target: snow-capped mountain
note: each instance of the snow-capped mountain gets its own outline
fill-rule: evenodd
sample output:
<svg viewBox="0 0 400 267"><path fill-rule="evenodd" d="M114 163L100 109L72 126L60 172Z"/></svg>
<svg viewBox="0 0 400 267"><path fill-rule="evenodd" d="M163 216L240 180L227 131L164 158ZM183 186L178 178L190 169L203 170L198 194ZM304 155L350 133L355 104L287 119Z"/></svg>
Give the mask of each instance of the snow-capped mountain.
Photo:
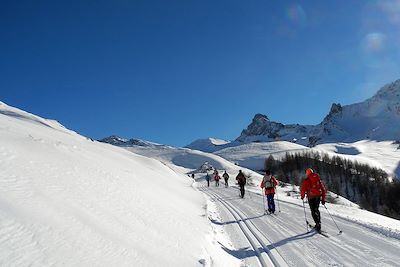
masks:
<svg viewBox="0 0 400 267"><path fill-rule="evenodd" d="M239 143L262 142L281 140L297 142L303 140L303 144L306 140L312 126L306 126L295 124L285 125L281 123L272 121L265 115L261 114L256 114L253 119L250 125L246 129L242 131L241 135L235 140Z"/></svg>
<svg viewBox="0 0 400 267"><path fill-rule="evenodd" d="M107 137L100 140L99 141L104 143L108 143L117 146L125 147L128 146L134 146L132 145L146 147L162 146L166 146L164 145L147 141L139 139L133 139L135 138L129 139L123 138L116 135L112 135L112 136Z"/></svg>
<svg viewBox="0 0 400 267"><path fill-rule="evenodd" d="M277 140L282 140L294 142L309 146L314 146L317 144L333 142L353 142L361 140L374 140L378 141L389 140L400 140L400 79L394 82L386 85L382 88L372 97L363 102L344 106L337 104L333 104L328 115L323 120L319 125L303 125L295 124L285 125L281 123L272 121L267 116L260 114L255 115L250 125L241 134L235 141L242 143L257 142L265 142Z"/></svg>

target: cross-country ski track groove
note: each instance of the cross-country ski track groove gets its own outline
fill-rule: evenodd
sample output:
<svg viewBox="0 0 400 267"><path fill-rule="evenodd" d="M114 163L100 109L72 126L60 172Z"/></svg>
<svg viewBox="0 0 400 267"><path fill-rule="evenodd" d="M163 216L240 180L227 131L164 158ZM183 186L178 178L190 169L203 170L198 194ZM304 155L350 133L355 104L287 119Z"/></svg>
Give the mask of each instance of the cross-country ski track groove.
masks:
<svg viewBox="0 0 400 267"><path fill-rule="evenodd" d="M289 266L286 262L281 256L277 250L271 251L268 247L271 243L268 239L256 226L253 222L247 220L240 210L236 208L231 204L215 193L210 191L205 191L205 186L201 186L200 190L207 194L213 199L220 202L226 209L235 219L241 231L249 243L256 254L259 262L260 266L264 267L269 266ZM267 241L268 245L263 240L263 239Z"/></svg>
<svg viewBox="0 0 400 267"><path fill-rule="evenodd" d="M276 213L271 215L264 214L262 197L261 192L247 191L244 199L240 198L238 187L234 185L227 187L206 186L201 181L197 187L212 201L216 204L218 211L218 221L210 216L212 223L224 226L226 234L230 236L235 250L222 247L226 252L237 258L245 261L246 266L364 266L399 266L400 258L398 251L400 243L398 238L391 238L356 222L333 215L335 220L343 231L343 235L338 233L338 229L324 209L320 209L324 228L328 234L329 238L320 235L315 231L308 231L305 222L303 205L279 199ZM306 215L308 220L312 221L308 205L306 205Z"/></svg>

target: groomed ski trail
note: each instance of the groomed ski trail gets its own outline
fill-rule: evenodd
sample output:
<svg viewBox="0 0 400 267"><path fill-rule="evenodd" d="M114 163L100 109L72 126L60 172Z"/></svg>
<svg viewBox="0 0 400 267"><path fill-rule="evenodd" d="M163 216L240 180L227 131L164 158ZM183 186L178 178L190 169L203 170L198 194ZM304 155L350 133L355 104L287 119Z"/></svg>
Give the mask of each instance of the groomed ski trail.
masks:
<svg viewBox="0 0 400 267"><path fill-rule="evenodd" d="M207 186L206 188L203 184L199 189L212 198L215 201L220 203L232 216L236 221L238 226L245 237L251 246L257 257L260 266L264 267L271 266L288 266L285 261L277 251L272 251L268 248L268 244L270 244L270 242L264 234L250 221L246 220L245 216L240 210L236 208L230 203L211 190L206 190Z"/></svg>
<svg viewBox="0 0 400 267"><path fill-rule="evenodd" d="M315 231L306 231L303 206L298 204L286 202L280 199L280 205L281 211L271 215L265 215L263 211L261 194L256 194L247 190L244 200L238 196L238 187L232 186L227 188L223 187L205 186L200 180L200 190L209 196L217 205L222 220L219 224L227 225L238 224L237 228L231 227L226 231L229 235L237 237L241 234L253 242L251 246L255 253L246 255L239 254L243 248L243 242L235 242L235 238L231 238L237 251L230 253L236 256L241 256L248 266L257 266L253 256L261 257L265 262L258 260L258 265L263 266L325 266L329 265L338 266L397 266L400 261L400 240L385 236L366 227L337 217L334 218L343 231L341 235L326 212L320 208L323 230L328 233L329 238L320 235ZM307 206L307 219L312 220L310 212Z"/></svg>

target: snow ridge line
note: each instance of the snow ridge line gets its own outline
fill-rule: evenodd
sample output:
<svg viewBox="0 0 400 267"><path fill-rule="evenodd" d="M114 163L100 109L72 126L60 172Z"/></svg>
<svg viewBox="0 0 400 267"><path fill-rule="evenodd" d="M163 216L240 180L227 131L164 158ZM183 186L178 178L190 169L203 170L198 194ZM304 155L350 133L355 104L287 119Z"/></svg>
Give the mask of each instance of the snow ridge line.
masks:
<svg viewBox="0 0 400 267"><path fill-rule="evenodd" d="M278 252L274 253L271 252L260 237L256 232L258 232L262 234L258 228L254 229L254 224L250 225L246 220L239 210L238 210L229 203L213 192L202 190L204 192L213 197L226 207L226 209L230 212L237 222L238 225L241 229L243 233L256 253L262 267L263 266L288 266L284 259L280 256ZM267 255L260 253L259 249L255 243L258 242L266 254ZM263 235L265 239L269 240Z"/></svg>

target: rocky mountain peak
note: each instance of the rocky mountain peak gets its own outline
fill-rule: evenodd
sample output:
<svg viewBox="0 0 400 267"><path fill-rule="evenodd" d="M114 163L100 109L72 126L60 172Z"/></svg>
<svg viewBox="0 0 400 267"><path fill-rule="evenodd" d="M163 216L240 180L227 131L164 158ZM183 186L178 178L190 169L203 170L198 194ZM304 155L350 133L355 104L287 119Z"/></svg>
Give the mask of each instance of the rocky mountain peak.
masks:
<svg viewBox="0 0 400 267"><path fill-rule="evenodd" d="M259 113L255 115L252 121L255 122L259 122L263 123L264 122L269 121L269 119L266 115Z"/></svg>
<svg viewBox="0 0 400 267"><path fill-rule="evenodd" d="M393 98L400 100L400 79L388 84L383 87L375 94L373 98L384 98L393 100Z"/></svg>
<svg viewBox="0 0 400 267"><path fill-rule="evenodd" d="M338 104L334 103L332 105L329 113L331 114L338 113L342 111L342 107L341 104L337 103Z"/></svg>

